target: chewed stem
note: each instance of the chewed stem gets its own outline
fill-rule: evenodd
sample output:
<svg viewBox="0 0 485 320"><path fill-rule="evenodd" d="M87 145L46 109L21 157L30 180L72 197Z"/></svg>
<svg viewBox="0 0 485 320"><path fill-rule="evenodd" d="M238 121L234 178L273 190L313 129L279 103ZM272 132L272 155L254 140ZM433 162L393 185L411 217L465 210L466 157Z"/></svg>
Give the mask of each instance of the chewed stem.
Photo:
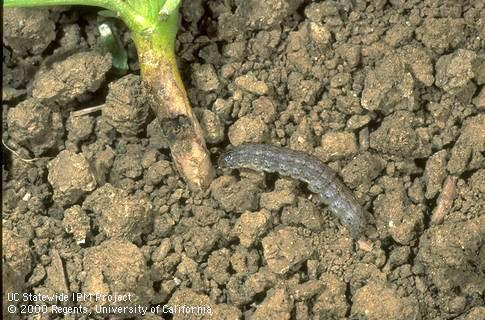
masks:
<svg viewBox="0 0 485 320"><path fill-rule="evenodd" d="M192 190L203 190L208 187L215 174L199 123L192 111L184 85L179 73L173 51L163 50L164 46L156 46L159 41L157 31L147 35L137 35L133 37L138 50L141 70L144 81L151 90L155 102L152 107L160 122L163 131L170 145L172 156L178 170ZM156 45L155 48L145 47L148 45ZM152 37L151 41L146 41L147 37Z"/></svg>
<svg viewBox="0 0 485 320"><path fill-rule="evenodd" d="M130 30L138 52L140 66L143 80L151 90L154 100L152 108L160 121L161 127L169 142L173 159L179 172L192 190L203 190L208 187L215 174L200 126L191 108L184 85L178 70L175 54L175 41L178 25L178 11L181 0L4 0L4 7L30 7L56 5L85 5L98 6L112 11L124 21Z"/></svg>

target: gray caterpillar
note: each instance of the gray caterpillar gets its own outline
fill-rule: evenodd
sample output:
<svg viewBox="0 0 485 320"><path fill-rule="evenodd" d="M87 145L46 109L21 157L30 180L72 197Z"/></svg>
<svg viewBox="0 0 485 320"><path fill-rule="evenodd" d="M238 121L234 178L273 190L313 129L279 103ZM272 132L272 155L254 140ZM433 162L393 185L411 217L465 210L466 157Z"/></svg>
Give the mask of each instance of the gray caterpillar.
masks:
<svg viewBox="0 0 485 320"><path fill-rule="evenodd" d="M350 231L353 237L357 238L361 235L366 224L366 218L362 207L352 193L338 178L335 172L318 158L298 151L269 145L255 144L244 144L222 155L219 160L219 166L231 168L249 168L257 171L276 172L284 176L288 176L302 181L307 183L310 191L318 194L320 201L329 206L331 210Z"/></svg>

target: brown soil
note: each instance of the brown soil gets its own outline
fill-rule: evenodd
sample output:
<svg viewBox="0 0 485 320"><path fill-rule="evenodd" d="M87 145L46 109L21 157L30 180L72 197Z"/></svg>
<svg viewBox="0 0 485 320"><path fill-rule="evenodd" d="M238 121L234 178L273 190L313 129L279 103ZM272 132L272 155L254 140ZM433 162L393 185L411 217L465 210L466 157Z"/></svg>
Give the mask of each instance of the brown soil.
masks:
<svg viewBox="0 0 485 320"><path fill-rule="evenodd" d="M132 293L132 301L83 302L93 319L107 316L94 313L95 305L128 306L210 306L211 314L158 313L144 316L148 319L485 319L485 5L484 1L322 1L287 0L209 1L184 1L177 49L190 100L200 121L214 159L227 147L247 142L274 144L313 153L334 168L371 214L366 237L356 241L303 184L284 177L250 171L221 171L205 194L192 194L174 169L166 141L146 101L133 45L126 31L121 39L128 52L130 72L121 77L111 72L111 57L97 50L96 10L78 7L25 10L5 10L3 48L3 213L2 220L4 309L8 292L44 294L81 292L107 294ZM70 112L103 104L102 111L75 117ZM65 302L31 303L75 307L73 300ZM117 318L133 318L133 312L119 313ZM48 319L23 313L22 319Z"/></svg>

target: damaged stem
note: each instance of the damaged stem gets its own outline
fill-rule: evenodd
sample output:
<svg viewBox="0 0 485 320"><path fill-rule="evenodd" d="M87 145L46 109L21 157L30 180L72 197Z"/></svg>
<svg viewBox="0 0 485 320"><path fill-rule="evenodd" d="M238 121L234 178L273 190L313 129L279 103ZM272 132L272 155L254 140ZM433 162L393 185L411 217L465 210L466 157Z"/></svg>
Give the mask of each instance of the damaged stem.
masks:
<svg viewBox="0 0 485 320"><path fill-rule="evenodd" d="M175 54L175 41L178 19L178 9L179 1L169 1L160 11L159 23L150 29L132 35L138 54L142 77L152 94L154 102L152 108L160 122L162 130L168 140L171 150L171 154L178 170L192 190L203 190L208 187L215 174L205 142L201 128L197 119L193 112L182 80L178 69Z"/></svg>
<svg viewBox="0 0 485 320"><path fill-rule="evenodd" d="M160 122L162 130L166 136L170 146L172 157L179 172L192 190L197 191L207 189L215 174L205 142L202 131L197 119L192 111L184 85L178 70L175 53L175 40L178 24L178 11L181 0L30 0L4 0L4 7L28 7L54 5L92 5L102 7L112 11L113 15L120 17L130 29L138 54L142 78L153 96L152 108Z"/></svg>

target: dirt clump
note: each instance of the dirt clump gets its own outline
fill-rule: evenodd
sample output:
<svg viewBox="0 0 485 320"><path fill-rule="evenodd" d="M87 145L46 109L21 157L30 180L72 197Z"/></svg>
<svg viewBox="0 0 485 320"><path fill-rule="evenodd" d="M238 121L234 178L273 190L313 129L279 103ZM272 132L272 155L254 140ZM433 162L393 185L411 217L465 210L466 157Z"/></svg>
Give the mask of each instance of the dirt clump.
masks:
<svg viewBox="0 0 485 320"><path fill-rule="evenodd" d="M344 317L348 312L349 306L345 295L346 287L344 282L343 282L334 275L329 274L321 277L317 283L322 287L319 289L318 294L315 298L313 309L312 308L313 313L321 317Z"/></svg>
<svg viewBox="0 0 485 320"><path fill-rule="evenodd" d="M298 197L298 203L297 207L293 206L285 206L282 211L281 216L281 222L286 225L291 226L297 226L301 225L308 229L312 231L319 232L322 228L321 214L318 207L312 202L302 197Z"/></svg>
<svg viewBox="0 0 485 320"><path fill-rule="evenodd" d="M239 88L248 92L251 93L258 95L265 95L267 94L269 89L265 82L259 80L253 75L243 75L245 76L240 76L235 79L235 85L239 87Z"/></svg>
<svg viewBox="0 0 485 320"><path fill-rule="evenodd" d="M466 314L457 318L458 319L462 320L466 320L479 319L485 317L485 307L474 307Z"/></svg>
<svg viewBox="0 0 485 320"><path fill-rule="evenodd" d="M32 258L30 249L27 241L10 230L3 230L2 235L2 241L3 245L2 256L3 261L15 272L18 273L20 279L24 280L27 275L31 272L32 268Z"/></svg>
<svg viewBox="0 0 485 320"><path fill-rule="evenodd" d="M54 190L53 199L63 206L66 206L74 204L89 192L94 190L97 184L94 174L87 160L83 154L77 154L67 150L60 152L56 158L49 162L48 169L49 171L48 180Z"/></svg>
<svg viewBox="0 0 485 320"><path fill-rule="evenodd" d="M441 53L445 50L452 48L457 48L464 40L465 35L464 32L464 20L460 18L459 19L447 18L430 18L424 20L422 26L416 29L416 37L427 47Z"/></svg>
<svg viewBox="0 0 485 320"><path fill-rule="evenodd" d="M248 179L242 179L238 181L235 177L227 176L223 176L213 180L211 187L211 192L214 199L218 201L224 211L229 211L241 213L247 210L253 210L257 209L259 201L259 191L261 190Z"/></svg>
<svg viewBox="0 0 485 320"><path fill-rule="evenodd" d="M343 168L341 174L343 179L345 183L355 188L365 186L370 187L371 181L376 178L377 178L384 168L386 162L381 158L371 153L367 152L358 155Z"/></svg>
<svg viewBox="0 0 485 320"><path fill-rule="evenodd" d="M239 119L229 128L228 135L229 139L233 145L237 146L244 143L262 143L267 140L268 134L267 127L265 123L261 117L257 116L256 117L250 116L244 116Z"/></svg>
<svg viewBox="0 0 485 320"><path fill-rule="evenodd" d="M140 249L130 242L125 240L114 239L106 241L99 245L88 249L85 254L83 260L83 268L85 272L79 275L82 285L83 292L94 292L105 295L118 293L122 295L131 294L131 300L121 301L110 301L106 298L99 301L86 301L86 306L93 309L97 306L129 306L135 304L147 306L153 296L153 290L144 256Z"/></svg>
<svg viewBox="0 0 485 320"><path fill-rule="evenodd" d="M24 281L16 271L12 267L8 265L4 265L2 269L2 286L3 290L2 297L3 301L7 301L8 297L7 294L11 292L11 293L22 292L24 289ZM2 310L4 315L4 319L9 320L16 320L17 316L9 312L7 303L4 303ZM17 305L17 302L11 305Z"/></svg>
<svg viewBox="0 0 485 320"><path fill-rule="evenodd" d="M263 319L291 319L291 310L293 307L293 303L292 299L284 289L277 289L270 293L262 303L256 311L253 316L254 319L262 320Z"/></svg>
<svg viewBox="0 0 485 320"><path fill-rule="evenodd" d="M51 11L48 9L37 9L13 8L4 10L4 33L3 37L4 43L14 50L15 53L23 56L29 53L34 55L42 53L56 37L55 28L55 24L51 17Z"/></svg>
<svg viewBox="0 0 485 320"><path fill-rule="evenodd" d="M476 267L482 263L484 258L483 245L483 237L485 233L485 219L482 215L481 217L465 221L442 225L431 228L424 232L420 240L419 252L416 258L426 266L427 274L435 285L439 287L441 292L449 292L458 288L463 295L471 295L474 293L481 292L485 287L485 282L481 273Z"/></svg>
<svg viewBox="0 0 485 320"><path fill-rule="evenodd" d="M90 221L89 217L83 209L79 205L75 205L65 210L63 218L62 223L67 233L73 234L74 239L79 243L84 243L90 231Z"/></svg>
<svg viewBox="0 0 485 320"><path fill-rule="evenodd" d="M139 77L132 74L123 77L109 84L109 90L105 103L102 109L102 115L108 124L115 128L118 132L129 137L135 136L143 131L150 120L150 116L153 117L151 113L149 96Z"/></svg>
<svg viewBox="0 0 485 320"><path fill-rule="evenodd" d="M453 146L447 168L450 173L457 174L463 173L466 170L470 170L483 167L483 164L485 160L482 154L485 150L485 115L482 114L468 119L464 125L462 132L455 145Z"/></svg>
<svg viewBox="0 0 485 320"><path fill-rule="evenodd" d="M192 67L192 80L197 88L203 91L213 91L218 89L220 83L217 75L213 65L209 64L199 65L201 64L194 64Z"/></svg>
<svg viewBox="0 0 485 320"><path fill-rule="evenodd" d="M275 0L263 2L260 2L256 0L250 0L237 7L235 14L229 11L223 12L219 18L218 27L223 38L229 38L237 36L241 31L241 27L248 30L267 29L276 26L286 17L293 14L298 7L303 2L300 0Z"/></svg>
<svg viewBox="0 0 485 320"><path fill-rule="evenodd" d="M152 217L152 206L143 195L133 196L128 196L124 190L116 188L108 183L102 187L97 189L87 197L82 206L83 209L94 213L98 218L98 224L101 230L110 238L118 238L127 239L135 242L139 241L142 234L148 232Z"/></svg>
<svg viewBox="0 0 485 320"><path fill-rule="evenodd" d="M207 274L209 278L213 279L216 283L221 285L225 284L229 281L230 275L229 271L230 265L230 251L226 249L222 249L217 251L212 252L208 259Z"/></svg>
<svg viewBox="0 0 485 320"><path fill-rule="evenodd" d="M174 319L193 319L195 314L198 319L211 319L215 318L220 319L237 319L241 317L241 313L238 309L226 304L216 304L211 302L210 298L206 295L202 294L190 289L178 289L169 301L169 306L172 308L180 308L180 306L184 306L191 308L192 312L185 312L182 310L173 309L170 313L174 314Z"/></svg>
<svg viewBox="0 0 485 320"><path fill-rule="evenodd" d="M94 122L94 118L88 115L77 117L70 116L67 121L66 125L66 129L68 134L67 139L69 144L74 144L77 151L77 145L81 142L87 140L93 132L95 124Z"/></svg>
<svg viewBox="0 0 485 320"><path fill-rule="evenodd" d="M370 134L370 147L381 152L386 154L400 156L404 158L410 157L415 158L422 158L430 155L431 151L431 147L429 139L429 135L426 129L422 127L423 125L422 121L411 113L407 111L397 111L386 118L378 129Z"/></svg>
<svg viewBox="0 0 485 320"><path fill-rule="evenodd" d="M293 227L287 227L271 233L262 240L264 256L270 270L278 274L283 274L294 268L298 268L303 263L312 255L314 248L312 248L308 235L300 234L298 229Z"/></svg>
<svg viewBox="0 0 485 320"><path fill-rule="evenodd" d="M17 293L21 293L29 286L26 280L26 276L32 271L32 255L29 247L27 241L10 230L3 229L2 234L2 259L3 263L2 272L2 289L3 287L2 297L4 302L3 307L3 314L5 315L5 319L16 319L15 315L10 312L10 309L7 310L7 298L7 294Z"/></svg>
<svg viewBox="0 0 485 320"><path fill-rule="evenodd" d="M424 173L424 177L426 184L426 193L425 195L427 199L433 198L439 191L444 180L446 176L446 164L447 152L443 150L434 154L427 160L425 169Z"/></svg>
<svg viewBox="0 0 485 320"><path fill-rule="evenodd" d="M147 169L145 176L146 184L149 185L155 186L159 184L173 174L174 172L171 165L169 161L165 160L160 160L149 164L151 165L146 165Z"/></svg>
<svg viewBox="0 0 485 320"><path fill-rule="evenodd" d="M424 216L421 208L413 204L407 196L403 185L396 179L389 178L381 180L385 188L385 193L378 196L375 202L375 207L379 214L377 217L377 229L383 236L390 235L396 242L403 244L408 244L412 241L415 240L423 227Z"/></svg>
<svg viewBox="0 0 485 320"><path fill-rule="evenodd" d="M203 110L202 114L200 118L201 126L207 143L212 144L217 144L222 142L225 138L223 121L221 119L217 114L209 110Z"/></svg>
<svg viewBox="0 0 485 320"><path fill-rule="evenodd" d="M353 316L359 315L368 319L419 319L419 309L415 300L411 298L402 298L393 290L381 284L372 282L357 290L353 298L353 303L351 312Z"/></svg>
<svg viewBox="0 0 485 320"><path fill-rule="evenodd" d="M101 85L105 79L106 73L111 69L111 55L103 55L94 51L81 52L68 57L67 59L52 64L51 68L42 69L37 73L33 83L32 96L40 101L45 102L61 104L65 104L73 101L76 99L81 99L84 95L95 92Z"/></svg>
<svg viewBox="0 0 485 320"><path fill-rule="evenodd" d="M473 100L474 105L478 108L481 109L485 109L485 90L483 87L480 92Z"/></svg>
<svg viewBox="0 0 485 320"><path fill-rule="evenodd" d="M452 95L456 95L464 101L469 102L474 94L476 89L476 85L472 80L474 76L474 61L477 57L475 52L468 50L458 49L457 51L449 55L441 56L439 60L436 63L436 85Z"/></svg>
<svg viewBox="0 0 485 320"><path fill-rule="evenodd" d="M260 206L269 210L277 211L286 206L293 205L296 201L295 195L292 190L284 189L282 190L274 191L261 194L260 202Z"/></svg>
<svg viewBox="0 0 485 320"><path fill-rule="evenodd" d="M266 232L270 224L271 213L264 209L258 212L251 212L247 211L242 214L236 223L234 228L234 232L238 237L240 242L242 246L248 247L260 241L260 237Z"/></svg>
<svg viewBox="0 0 485 320"><path fill-rule="evenodd" d="M356 138L354 134L350 132L331 132L324 135L321 140L321 147L316 148L316 151L324 161L329 161L336 160L344 158L349 157L357 153L358 149Z"/></svg>
<svg viewBox="0 0 485 320"><path fill-rule="evenodd" d="M412 110L416 108L414 90L415 82L412 74L407 71L405 60L401 59L398 55L389 55L373 70L367 74L365 81L365 86L362 95L361 102L364 109L371 110L378 110L387 114L391 113L395 110Z"/></svg>
<svg viewBox="0 0 485 320"><path fill-rule="evenodd" d="M50 106L46 105L35 99L29 99L18 104L16 108L9 109L7 116L7 124L9 128L9 137L16 143L21 146L25 147L36 156L42 155L48 151L53 150L58 150L62 145L62 138L64 134L64 127L60 112Z"/></svg>

